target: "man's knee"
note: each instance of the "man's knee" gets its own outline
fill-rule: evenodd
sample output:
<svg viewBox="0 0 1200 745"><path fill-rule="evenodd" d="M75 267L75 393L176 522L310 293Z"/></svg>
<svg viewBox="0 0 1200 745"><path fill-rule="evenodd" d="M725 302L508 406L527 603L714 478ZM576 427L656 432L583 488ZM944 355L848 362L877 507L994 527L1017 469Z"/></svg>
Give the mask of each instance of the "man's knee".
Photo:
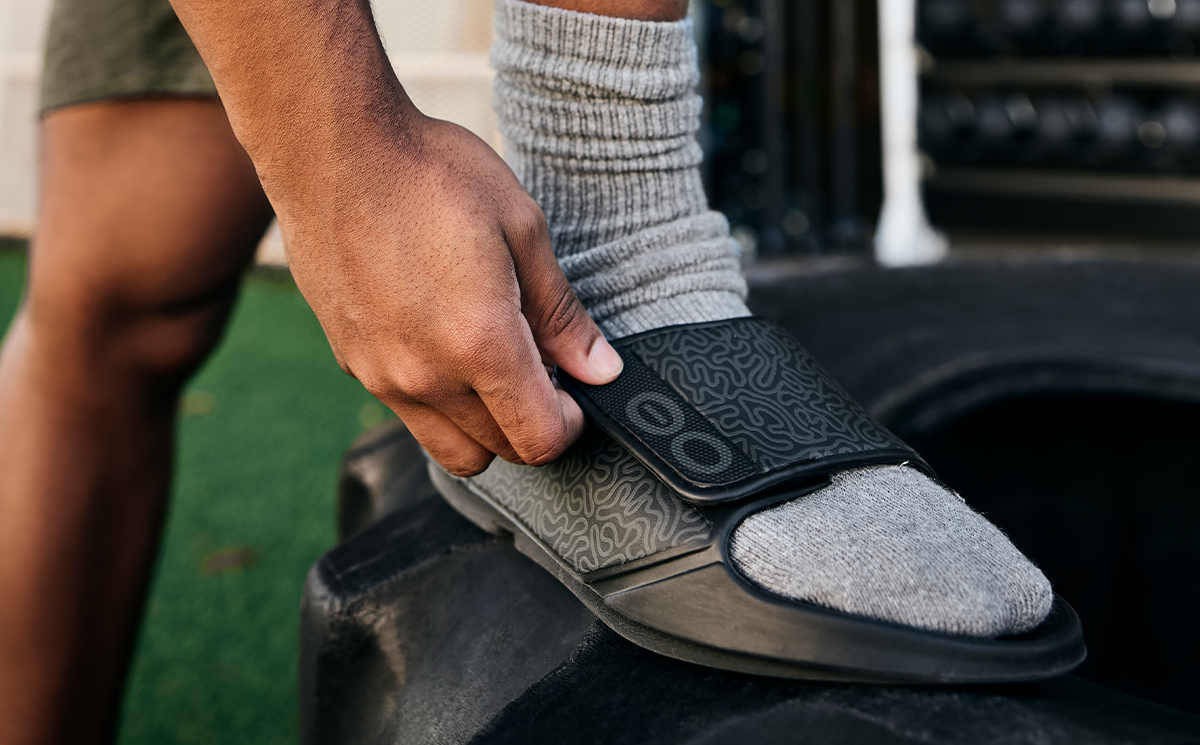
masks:
<svg viewBox="0 0 1200 745"><path fill-rule="evenodd" d="M38 231L31 255L29 289L21 323L46 358L74 370L89 364L102 373L134 374L181 381L197 367L216 344L235 295L240 275L271 218L271 210L248 157L233 135L223 109L215 99L148 99L62 108L50 113L42 122L42 197Z"/></svg>
<svg viewBox="0 0 1200 745"><path fill-rule="evenodd" d="M217 344L237 294L238 278L233 276L197 295L194 291L174 293L167 286L147 298L122 286L118 277L65 277L46 282L32 282L22 313L33 341L60 365L73 366L81 376L120 376L154 385L181 385L202 363ZM143 283L131 281L133 288Z"/></svg>

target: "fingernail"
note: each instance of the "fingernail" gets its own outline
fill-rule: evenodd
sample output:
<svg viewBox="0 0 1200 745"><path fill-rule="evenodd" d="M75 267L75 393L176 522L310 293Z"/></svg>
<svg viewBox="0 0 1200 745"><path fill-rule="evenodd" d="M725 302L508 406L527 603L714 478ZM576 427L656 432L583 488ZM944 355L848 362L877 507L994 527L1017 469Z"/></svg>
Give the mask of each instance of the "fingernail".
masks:
<svg viewBox="0 0 1200 745"><path fill-rule="evenodd" d="M589 356L589 361L593 370L604 382L608 382L616 378L621 372L623 368L623 360L613 347L605 339L600 338L593 346Z"/></svg>

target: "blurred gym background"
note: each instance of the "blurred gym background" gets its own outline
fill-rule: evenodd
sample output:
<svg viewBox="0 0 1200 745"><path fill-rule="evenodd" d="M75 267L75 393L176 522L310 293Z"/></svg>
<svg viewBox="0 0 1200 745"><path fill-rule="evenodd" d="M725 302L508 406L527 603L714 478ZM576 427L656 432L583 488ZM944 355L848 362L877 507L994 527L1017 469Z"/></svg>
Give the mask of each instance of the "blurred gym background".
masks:
<svg viewBox="0 0 1200 745"><path fill-rule="evenodd" d="M919 131L925 199L934 226L950 233L952 249L997 243L1019 245L1185 245L1200 232L1200 69L1200 0L918 0L917 23L921 100ZM721 0L703 5L707 98L705 135L711 200L747 236L755 237L761 257L866 250L882 200L876 3L811 0Z"/></svg>
<svg viewBox="0 0 1200 745"><path fill-rule="evenodd" d="M1200 223L1200 0L917 0L915 42L921 106L910 113L917 125L922 194L933 225L949 237L952 251L1090 248L1190 251ZM296 608L304 573L334 541L334 499L338 460L353 436L391 416L334 365L315 320L281 268L253 273L223 349L192 384L183 405L176 496L127 700L122 743L295 742ZM692 0L704 68L702 144L709 154L705 173L711 204L725 213L756 272L818 260L869 262L884 192L877 0ZM402 81L424 112L459 122L501 149L490 104L491 0L375 0L378 25ZM36 109L41 31L50 0L0 0L0 246L14 250L0 253L0 319L8 318L19 300L26 240L36 232ZM259 264L285 264L276 232L260 247Z"/></svg>
<svg viewBox="0 0 1200 745"><path fill-rule="evenodd" d="M1200 231L1194 212L1200 201L1200 64L1196 57L1200 40L1200 2L1193 0L922 0L918 34L923 48L923 103L920 120L922 149L929 159L926 199L935 222L954 227L994 228L1004 226L1051 231L1116 234L1148 241L1188 241Z"/></svg>
<svg viewBox="0 0 1200 745"><path fill-rule="evenodd" d="M925 202L934 226L949 233L953 248L966 249L982 244L1041 246L1114 243L1183 247L1200 232L1200 221L1191 218L1200 196L1200 0L917 0L917 33L921 102L918 120ZM694 0L693 13L705 68L703 144L709 154L706 174L711 203L728 216L750 259L869 253L882 199L878 28L875 0ZM500 149L490 104L490 2L484 0L420 4L408 0L376 1L378 24L401 78L420 107L435 116L460 122ZM0 236L27 238L35 226L35 115L40 28L50 0L0 0ZM283 264L282 246L272 233L259 256L263 263Z"/></svg>

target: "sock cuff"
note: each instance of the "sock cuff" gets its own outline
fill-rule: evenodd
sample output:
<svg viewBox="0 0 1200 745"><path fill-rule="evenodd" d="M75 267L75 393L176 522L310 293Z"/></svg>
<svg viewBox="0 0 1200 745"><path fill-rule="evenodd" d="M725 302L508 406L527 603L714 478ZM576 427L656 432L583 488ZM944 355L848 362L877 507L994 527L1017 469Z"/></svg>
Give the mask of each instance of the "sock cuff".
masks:
<svg viewBox="0 0 1200 745"><path fill-rule="evenodd" d="M592 311L598 325L609 339L617 339L639 333L682 323L701 323L750 316L750 312L743 303L742 294L719 289L692 288L678 294L664 293L664 297L655 300L642 297L629 299L617 298ZM658 288L647 288L652 291Z"/></svg>
<svg viewBox="0 0 1200 745"><path fill-rule="evenodd" d="M695 133L699 126L702 103L700 97L692 93L668 101L638 102L635 106L619 101L582 100L534 89L501 76L494 81L495 100L502 130L517 145L542 152L549 156L576 159L626 159L632 156L651 157L688 148L695 144Z"/></svg>
<svg viewBox="0 0 1200 745"><path fill-rule="evenodd" d="M690 252L680 267L721 259L730 259L737 267L740 251L737 243L731 238L727 218L719 212L707 211L631 232L627 229L626 234L610 242L560 258L560 264L570 283L594 282L598 276L616 276L635 283L641 283L642 279L639 267L654 259L664 260L664 254L670 255L672 248Z"/></svg>
<svg viewBox="0 0 1200 745"><path fill-rule="evenodd" d="M495 0L495 24L497 39L492 52L492 65L500 75L534 76L542 85L553 81L555 87L579 94L606 94L648 101L673 99L690 92L698 82L697 52L690 19L676 22L637 21L576 12L513 0Z"/></svg>

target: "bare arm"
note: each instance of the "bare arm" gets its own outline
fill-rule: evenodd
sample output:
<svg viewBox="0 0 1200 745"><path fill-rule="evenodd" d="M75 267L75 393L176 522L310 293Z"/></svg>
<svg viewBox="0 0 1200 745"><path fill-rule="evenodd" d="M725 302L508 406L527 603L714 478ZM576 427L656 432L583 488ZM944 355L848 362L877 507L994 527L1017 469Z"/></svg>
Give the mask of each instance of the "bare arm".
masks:
<svg viewBox="0 0 1200 745"><path fill-rule="evenodd" d="M456 474L478 473L496 453L512 461L539 464L555 459L582 431L583 415L571 398L553 388L542 363L553 363L586 382L605 383L619 372L620 362L571 291L553 256L543 214L501 159L486 144L458 126L425 117L412 105L387 61L365 0L334 0L239 2L232 0L172 0L213 75L237 137L249 153L280 221L296 282L315 311L342 366L401 416L435 459Z"/></svg>

